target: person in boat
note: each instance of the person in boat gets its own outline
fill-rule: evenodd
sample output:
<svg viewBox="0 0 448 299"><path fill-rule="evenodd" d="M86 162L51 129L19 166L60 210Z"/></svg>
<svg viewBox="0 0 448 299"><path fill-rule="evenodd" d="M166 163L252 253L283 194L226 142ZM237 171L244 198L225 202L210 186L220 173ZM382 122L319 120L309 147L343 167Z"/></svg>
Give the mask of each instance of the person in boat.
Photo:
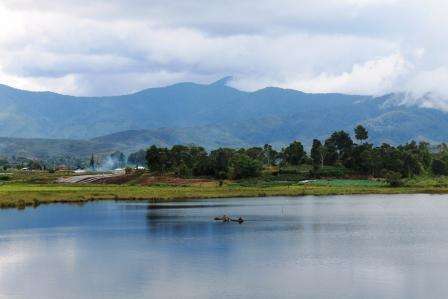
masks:
<svg viewBox="0 0 448 299"><path fill-rule="evenodd" d="M236 219L231 219L231 221L240 223L240 224L244 222L245 221L241 218L243 217L240 217Z"/></svg>
<svg viewBox="0 0 448 299"><path fill-rule="evenodd" d="M214 220L218 221L229 222L231 221L240 223L240 224L244 222L243 218L241 217L240 217L237 219L233 219L226 215L221 216L223 217L215 217Z"/></svg>
<svg viewBox="0 0 448 299"><path fill-rule="evenodd" d="M224 214L222 217L216 217L213 219L218 220L225 222L229 222L231 220L230 217Z"/></svg>

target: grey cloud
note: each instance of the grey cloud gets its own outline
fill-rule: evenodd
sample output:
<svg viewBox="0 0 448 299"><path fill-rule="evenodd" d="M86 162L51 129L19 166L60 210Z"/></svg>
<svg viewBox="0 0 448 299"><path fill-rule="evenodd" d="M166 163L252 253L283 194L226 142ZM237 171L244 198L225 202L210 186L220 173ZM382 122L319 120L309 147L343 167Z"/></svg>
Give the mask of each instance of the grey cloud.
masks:
<svg viewBox="0 0 448 299"><path fill-rule="evenodd" d="M322 1L302 0L216 1L194 0L170 1L116 0L102 1L72 0L2 0L0 7L0 82L24 88L50 89L61 92L88 95L121 94L148 87L183 81L207 82L230 74L236 78L231 82L236 87L249 90L271 85L301 89L305 91L329 91L355 93L384 93L394 91L405 91L421 94L432 90L434 94L448 94L448 90L433 82L445 82L448 65L448 33L438 29L448 25L445 19L448 5L439 0L431 0L424 3L417 0L328 0Z"/></svg>

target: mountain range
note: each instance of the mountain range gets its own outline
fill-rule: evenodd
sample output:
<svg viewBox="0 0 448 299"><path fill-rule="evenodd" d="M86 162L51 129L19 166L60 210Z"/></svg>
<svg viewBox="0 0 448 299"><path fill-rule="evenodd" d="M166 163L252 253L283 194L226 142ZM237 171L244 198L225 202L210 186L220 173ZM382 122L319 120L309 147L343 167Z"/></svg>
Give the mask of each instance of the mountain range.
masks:
<svg viewBox="0 0 448 299"><path fill-rule="evenodd" d="M335 130L346 130L351 132L357 124L363 124L369 131L370 141L378 144L384 142L395 144L403 143L413 139L438 143L448 141L448 114L440 110L405 104L401 94L390 94L379 97L338 94L334 93L314 94L288 89L270 87L252 92L241 91L227 85L228 77L211 84L181 83L159 88L152 88L128 95L103 97L77 97L48 92L35 92L20 90L4 85L0 86L0 155L5 156L17 155L37 158L55 155L72 155L87 156L93 153L106 153L117 149L128 153L153 144L169 146L175 144L198 144L210 149L222 146L236 147L260 145L267 143L280 147L294 140L300 140L308 147L314 138L324 139Z"/></svg>

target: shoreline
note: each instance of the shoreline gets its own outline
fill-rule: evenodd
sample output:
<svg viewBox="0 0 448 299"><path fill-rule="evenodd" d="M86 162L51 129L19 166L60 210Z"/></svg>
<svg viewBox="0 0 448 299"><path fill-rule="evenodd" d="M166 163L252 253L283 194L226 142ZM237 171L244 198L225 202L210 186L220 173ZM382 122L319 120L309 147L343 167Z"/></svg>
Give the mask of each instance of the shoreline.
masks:
<svg viewBox="0 0 448 299"><path fill-rule="evenodd" d="M36 207L42 204L61 203L81 204L93 201L108 200L133 201L170 200L182 200L242 197L264 197L289 196L294 197L311 195L318 196L376 194L380 195L389 194L448 194L448 187L441 187L429 186L425 187L417 186L394 187L382 186L336 186L314 185L294 185L261 187L257 186L159 186L104 185L66 185L44 184L5 184L0 186L0 209L16 208L21 209L28 207Z"/></svg>

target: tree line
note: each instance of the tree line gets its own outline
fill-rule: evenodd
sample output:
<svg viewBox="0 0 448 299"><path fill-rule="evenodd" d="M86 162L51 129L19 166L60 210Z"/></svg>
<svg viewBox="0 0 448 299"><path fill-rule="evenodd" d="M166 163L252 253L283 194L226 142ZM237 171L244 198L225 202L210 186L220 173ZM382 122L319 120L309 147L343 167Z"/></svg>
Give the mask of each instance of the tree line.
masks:
<svg viewBox="0 0 448 299"><path fill-rule="evenodd" d="M106 161L113 162L110 168L122 168L128 165L147 166L150 171L161 174L172 173L178 176L187 177L213 177L217 179L238 179L254 177L258 177L263 173L280 173L284 174L299 169L309 169L306 178L327 177L334 177L346 175L352 175L385 178L392 182L397 182L402 178L426 174L439 176L448 174L448 147L445 143L432 147L426 142L418 142L412 141L402 145L394 146L386 143L376 146L369 142L369 133L363 126L359 125L354 130L354 139L345 131L335 131L325 140L314 139L311 148L307 154L301 141L294 141L279 150L267 143L263 146L237 149L229 148L219 148L209 152L201 146L176 145L170 148L154 146L131 154L127 157L122 153L118 151L100 159L93 155L87 160L76 157L52 157L40 161L17 157L7 158L0 158L0 169L17 168L27 167L31 169L54 169L59 165L66 165L73 169L100 169Z"/></svg>
<svg viewBox="0 0 448 299"><path fill-rule="evenodd" d="M403 145L395 146L386 143L376 146L368 142L368 132L363 126L359 125L354 130L355 141L351 138L350 134L342 130L334 132L324 142L314 138L309 155L300 141L294 141L287 146L278 151L268 144L261 147L256 147L236 149L228 148L219 148L208 153L202 146L192 146L176 145L171 148L152 146L145 151L140 151L130 156L130 160L144 157L148 167L152 171L161 173L172 172L180 176L212 176L218 179L223 179L227 178L236 179L259 176L264 168L272 166L284 167L306 165L313 166L310 175L315 176L323 175L325 167L333 166L341 167L355 174L376 177L385 177L396 178L411 177L425 173L440 175L448 174L448 148L445 144L438 146L437 151L432 152L429 143L412 141Z"/></svg>

